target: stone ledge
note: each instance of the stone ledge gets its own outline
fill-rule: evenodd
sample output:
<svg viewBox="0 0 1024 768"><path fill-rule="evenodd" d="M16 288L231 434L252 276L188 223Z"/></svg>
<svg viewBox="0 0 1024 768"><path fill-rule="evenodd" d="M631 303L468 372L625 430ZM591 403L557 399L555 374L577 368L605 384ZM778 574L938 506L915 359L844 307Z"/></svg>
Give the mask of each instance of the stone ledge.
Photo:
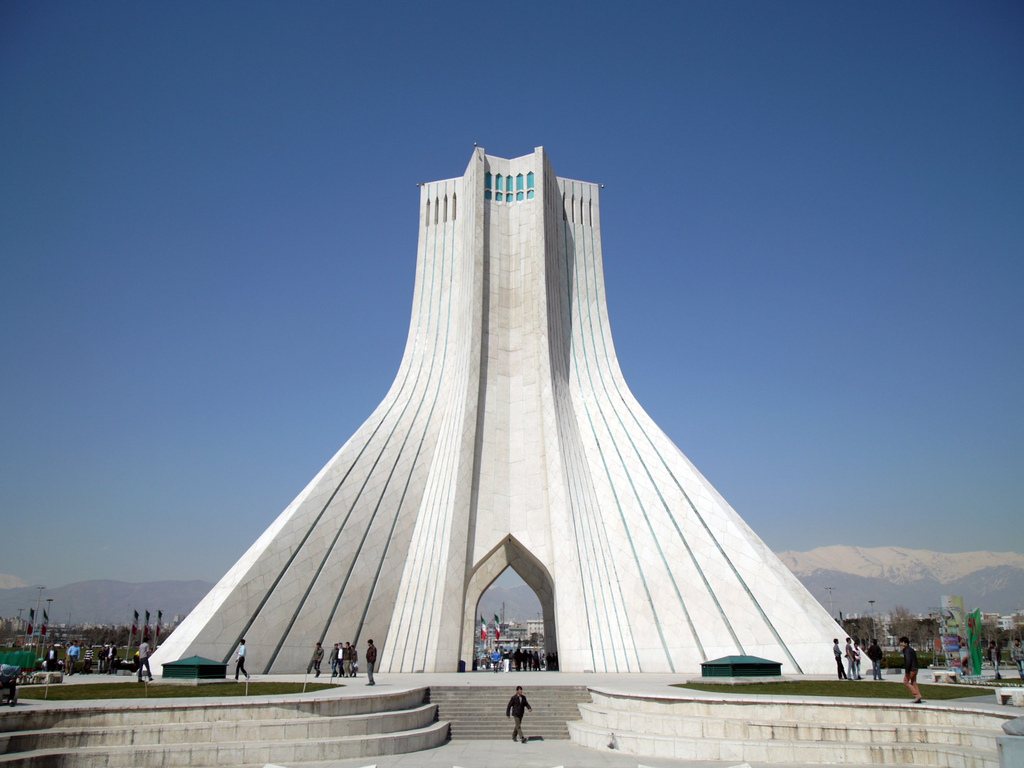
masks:
<svg viewBox="0 0 1024 768"><path fill-rule="evenodd" d="M996 702L1001 705L1011 705L1017 707L1024 707L1024 688L1018 687L1006 687L1002 688L996 688L995 693Z"/></svg>

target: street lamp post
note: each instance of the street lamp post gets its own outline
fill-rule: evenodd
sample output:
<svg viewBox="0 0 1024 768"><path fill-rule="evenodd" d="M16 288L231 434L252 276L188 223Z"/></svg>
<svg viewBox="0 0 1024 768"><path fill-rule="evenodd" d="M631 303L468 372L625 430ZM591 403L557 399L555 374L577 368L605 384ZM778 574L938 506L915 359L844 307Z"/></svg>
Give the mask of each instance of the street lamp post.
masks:
<svg viewBox="0 0 1024 768"><path fill-rule="evenodd" d="M53 601L53 598L48 598L46 599L47 603L47 608L45 614L48 620L48 618L50 613L51 605Z"/></svg>
<svg viewBox="0 0 1024 768"><path fill-rule="evenodd" d="M37 586L38 593L37 596L37 606L35 612L36 623L38 624L39 619L41 618L40 614L41 600L42 602L41 593L47 588L44 586ZM38 657L38 644L33 641L33 648ZM36 628L37 627L33 626L33 637L35 636Z"/></svg>
<svg viewBox="0 0 1024 768"><path fill-rule="evenodd" d="M834 620L835 618L835 614L834 610L832 597L832 593L835 588L830 586L825 588L829 591L830 613Z"/></svg>
<svg viewBox="0 0 1024 768"><path fill-rule="evenodd" d="M876 601L874 600L868 600L869 606L869 611L871 616L872 626L872 639L875 639L877 637L875 629L875 620L874 616L873 607Z"/></svg>

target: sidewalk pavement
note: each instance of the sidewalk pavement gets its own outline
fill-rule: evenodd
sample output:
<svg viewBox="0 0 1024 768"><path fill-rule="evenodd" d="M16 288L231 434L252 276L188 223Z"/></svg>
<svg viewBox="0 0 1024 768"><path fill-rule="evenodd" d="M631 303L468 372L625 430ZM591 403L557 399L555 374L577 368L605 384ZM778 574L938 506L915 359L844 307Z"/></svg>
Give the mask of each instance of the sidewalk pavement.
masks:
<svg viewBox="0 0 1024 768"><path fill-rule="evenodd" d="M613 751L595 750L579 746L569 741L536 739L526 744L516 743L503 735L492 741L450 741L438 748L414 753L303 764L301 768L491 768L497 766L514 766L518 768L732 768L733 763L644 757ZM329 690L307 693L307 698L364 696L431 686L507 687L510 691L522 684L528 696L531 688L546 686L586 686L628 693L670 697L684 692L669 686L687 681L685 676L662 674L584 674L535 672L477 673L376 674L376 687L369 689L364 676L341 679L323 673L318 680L311 675L252 675L250 682L335 682L343 685ZM117 682L130 686L139 686L135 676L94 675L73 675L60 685L82 685ZM936 705L1005 711L988 696L935 702ZM131 707L197 703L213 699L161 699L131 700ZM96 706L107 702L88 701L82 702L21 700L24 705L44 707ZM745 768L769 768L769 764L738 763ZM807 768L802 765L771 764L770 768ZM523 724L529 736L530 714ZM864 681L850 685L870 685L872 681ZM764 695L766 703L777 697ZM825 676L802 679L833 679ZM736 693L743 693L743 686L737 686ZM161 682L159 676L155 685L170 685Z"/></svg>

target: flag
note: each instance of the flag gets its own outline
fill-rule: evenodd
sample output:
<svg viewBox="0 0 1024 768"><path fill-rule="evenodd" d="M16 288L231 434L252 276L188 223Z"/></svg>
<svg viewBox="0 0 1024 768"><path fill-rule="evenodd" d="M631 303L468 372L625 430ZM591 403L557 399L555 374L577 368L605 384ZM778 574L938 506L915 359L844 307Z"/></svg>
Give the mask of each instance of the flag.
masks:
<svg viewBox="0 0 1024 768"><path fill-rule="evenodd" d="M158 641L160 633L162 618L162 611L158 611L155 636L157 641Z"/></svg>
<svg viewBox="0 0 1024 768"><path fill-rule="evenodd" d="M34 610L30 608L30 616L27 629L26 635L30 636L33 634L35 613Z"/></svg>
<svg viewBox="0 0 1024 768"><path fill-rule="evenodd" d="M150 635L149 623L150 621L150 613L147 609L145 612L145 621L143 635L143 640L147 642L149 641Z"/></svg>
<svg viewBox="0 0 1024 768"><path fill-rule="evenodd" d="M495 637L496 641L500 639L500 623L497 615L494 615L495 633Z"/></svg>
<svg viewBox="0 0 1024 768"><path fill-rule="evenodd" d="M41 636L45 636L47 631L48 617L48 612L44 607L43 612L43 619L40 632Z"/></svg>
<svg viewBox="0 0 1024 768"><path fill-rule="evenodd" d="M139 617L138 611L134 611L134 616L132 625L131 630L130 637L133 637L138 631L138 626L137 628Z"/></svg>
<svg viewBox="0 0 1024 768"><path fill-rule="evenodd" d="M481 640L486 642L487 636L487 629L486 622L483 616L481 616Z"/></svg>
<svg viewBox="0 0 1024 768"><path fill-rule="evenodd" d="M983 620L980 609L977 609L973 612L966 615L967 637L967 650L976 674L980 674L983 660L981 647L983 626L982 622Z"/></svg>

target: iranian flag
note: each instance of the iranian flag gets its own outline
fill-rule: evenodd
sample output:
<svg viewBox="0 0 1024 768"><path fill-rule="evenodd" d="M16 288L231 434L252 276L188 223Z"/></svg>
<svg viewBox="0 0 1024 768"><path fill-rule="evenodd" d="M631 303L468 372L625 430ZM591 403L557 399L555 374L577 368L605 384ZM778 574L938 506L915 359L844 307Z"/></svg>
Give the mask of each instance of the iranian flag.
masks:
<svg viewBox="0 0 1024 768"><path fill-rule="evenodd" d="M133 612L134 614L133 622L131 628L130 638L134 636L138 632L138 628L139 614L137 610Z"/></svg>
<svg viewBox="0 0 1024 768"><path fill-rule="evenodd" d="M30 609L30 615L26 635L31 636L34 634L34 625L35 613L34 609Z"/></svg>
<svg viewBox="0 0 1024 768"><path fill-rule="evenodd" d="M500 623L497 615L494 615L495 635L496 642L500 639Z"/></svg>
<svg viewBox="0 0 1024 768"><path fill-rule="evenodd" d="M40 632L41 636L45 636L47 632L47 626L49 621L48 612L44 607L43 612L43 619Z"/></svg>
<svg viewBox="0 0 1024 768"><path fill-rule="evenodd" d="M487 636L487 628L485 619L481 615L481 640L486 642Z"/></svg>

